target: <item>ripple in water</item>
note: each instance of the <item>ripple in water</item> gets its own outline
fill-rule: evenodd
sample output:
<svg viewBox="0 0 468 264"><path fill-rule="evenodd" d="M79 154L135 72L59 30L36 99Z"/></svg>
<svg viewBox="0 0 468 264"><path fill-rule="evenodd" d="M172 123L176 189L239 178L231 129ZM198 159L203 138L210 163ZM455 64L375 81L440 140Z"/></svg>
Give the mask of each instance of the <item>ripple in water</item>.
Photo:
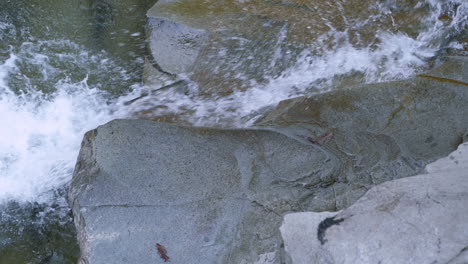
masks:
<svg viewBox="0 0 468 264"><path fill-rule="evenodd" d="M373 15L365 19L343 19L348 25L343 29L337 29L327 22L329 31L317 37L300 55L295 64L277 76L266 77L266 81L261 83L254 80L245 80L251 88L244 90L236 90L228 96L215 95L207 98L206 94L200 93L196 83L192 83L189 92L182 93L178 90L164 89L129 106L127 112L138 113L145 118L159 120L171 119L198 126L244 127L252 126L265 110L286 99L304 95L311 95L361 84L404 79L422 71L428 70L431 65L430 61L436 59L438 54L449 48L463 48L464 43L458 43L456 38L463 39L463 33L467 23L467 3L463 1L442 1L428 0L417 2L399 1L395 2L385 1L368 5L368 13ZM276 59L284 55L289 51L283 50L279 44ZM141 95L140 93L127 96L128 101ZM278 37L280 43L286 32L282 32ZM272 65L276 63L273 57ZM323 19L327 19L325 13Z"/></svg>

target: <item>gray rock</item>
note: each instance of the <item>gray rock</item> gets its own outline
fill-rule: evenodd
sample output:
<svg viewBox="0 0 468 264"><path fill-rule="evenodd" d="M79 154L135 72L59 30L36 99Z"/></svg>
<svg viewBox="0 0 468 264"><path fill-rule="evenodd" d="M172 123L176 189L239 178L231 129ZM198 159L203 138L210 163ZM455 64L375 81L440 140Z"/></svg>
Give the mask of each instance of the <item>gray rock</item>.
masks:
<svg viewBox="0 0 468 264"><path fill-rule="evenodd" d="M466 69L468 59L464 57L449 57L441 67L423 76L401 81L366 85L319 95L308 98L303 97L284 101L257 122L259 126L275 127L280 131L293 137L310 139L321 144L315 144L341 165L333 177L334 183L331 187L336 196L336 209L346 208L372 186L393 179L410 176L423 172L426 164L453 151L463 141L468 129L468 95ZM449 76L457 79L439 78L437 74L450 69L453 73ZM319 138L330 132L334 137Z"/></svg>
<svg viewBox="0 0 468 264"><path fill-rule="evenodd" d="M153 57L160 66L166 71L173 73L183 73L189 71L194 64L200 50L207 37L207 32L203 30L192 28L181 24L177 24L169 20L165 20L157 16L150 16L148 28L149 28L150 47ZM150 9L149 14L155 13L151 10L158 7L154 7ZM158 4L159 4L164 1L159 1Z"/></svg>
<svg viewBox="0 0 468 264"><path fill-rule="evenodd" d="M393 263L468 263L468 206L468 162L468 144L465 144L448 157L431 164L431 174L421 175L387 182L373 188L349 208L339 212L301 213L286 215L281 230L285 243L285 249L290 257L288 263L300 264L315 263L333 264L338 263ZM454 154L466 162L462 164L453 163Z"/></svg>
<svg viewBox="0 0 468 264"><path fill-rule="evenodd" d="M166 247L172 263L266 263L280 263L282 256L280 248L281 241L278 229L285 213L315 209L309 202L311 197L324 200L334 197L329 193L318 194L313 187L293 182L310 177L319 186L334 170L333 161L324 153L310 144L302 143L275 132L258 130L222 130L178 127L173 125L139 120L116 120L87 133L83 142L69 193L69 199L74 215L82 256L81 263L161 263L154 244L159 243Z"/></svg>
<svg viewBox="0 0 468 264"><path fill-rule="evenodd" d="M458 147L456 151L452 152L449 156L440 159L432 163L427 165L425 170L429 173L443 172L455 169L458 170L462 170L468 168L468 143L464 143Z"/></svg>

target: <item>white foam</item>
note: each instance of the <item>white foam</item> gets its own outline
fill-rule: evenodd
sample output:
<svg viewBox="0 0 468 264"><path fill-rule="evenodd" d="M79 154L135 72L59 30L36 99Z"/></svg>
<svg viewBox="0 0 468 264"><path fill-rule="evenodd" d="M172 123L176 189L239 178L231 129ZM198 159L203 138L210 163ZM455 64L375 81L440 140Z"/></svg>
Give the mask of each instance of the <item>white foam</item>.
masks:
<svg viewBox="0 0 468 264"><path fill-rule="evenodd" d="M29 93L17 94L8 89L7 77L13 74L18 74L16 64L18 57L13 54L0 67L0 202L12 199L18 201L36 201L43 202L47 201L52 197L50 191L63 186L70 181L82 137L85 132L111 119L107 105L101 91L87 87L87 78L77 83L73 83L64 79L56 84L56 92L46 96L39 92L29 91Z"/></svg>

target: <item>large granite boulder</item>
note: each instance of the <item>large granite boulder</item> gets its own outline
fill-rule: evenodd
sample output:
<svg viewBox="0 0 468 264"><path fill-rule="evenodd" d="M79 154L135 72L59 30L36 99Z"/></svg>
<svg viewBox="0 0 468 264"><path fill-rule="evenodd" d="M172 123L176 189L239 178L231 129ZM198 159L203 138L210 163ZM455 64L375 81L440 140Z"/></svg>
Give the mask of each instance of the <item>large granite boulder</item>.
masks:
<svg viewBox="0 0 468 264"><path fill-rule="evenodd" d="M69 201L72 207L82 254L80 263L162 263L155 246L157 242L166 248L172 263L281 263L281 241L278 229L285 213L289 212L320 209L320 200L333 200L333 194L329 192L318 193L314 188L293 183L304 178L313 178L317 186L335 170L334 160L329 158L327 154L310 144L296 141L276 132L257 130L223 130L181 127L173 125L139 120L116 120L87 133L82 145L69 193Z"/></svg>
<svg viewBox="0 0 468 264"><path fill-rule="evenodd" d="M286 214L281 230L285 245L285 249L289 256L287 263L301 264L368 263L396 264L401 263L438 263L457 264L468 263L468 202L468 142L458 148L459 149L448 156L428 166L426 174L387 182L373 188L349 208L339 212L305 213Z"/></svg>

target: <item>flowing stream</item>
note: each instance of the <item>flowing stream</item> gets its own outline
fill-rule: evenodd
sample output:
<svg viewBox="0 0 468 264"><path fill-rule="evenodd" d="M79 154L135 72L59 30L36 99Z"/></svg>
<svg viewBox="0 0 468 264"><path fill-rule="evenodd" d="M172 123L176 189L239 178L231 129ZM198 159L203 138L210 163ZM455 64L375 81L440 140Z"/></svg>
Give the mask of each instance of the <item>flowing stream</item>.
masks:
<svg viewBox="0 0 468 264"><path fill-rule="evenodd" d="M142 85L144 57L149 56L145 36L146 11L154 4L155 0L0 0L0 263L76 263L79 253L70 211L65 198L67 185L70 181L82 138L84 133L115 118L122 118L141 110L125 103L151 88ZM417 15L421 24L395 31L395 24L391 24L375 33L379 40L371 45L355 43L349 39L350 30L331 30L311 44L289 69L248 90L236 91L228 96L212 98L162 91L152 104L165 106L165 113L177 114L191 108L190 115L184 114L184 118L197 125L224 125L234 127L250 126L264 109L288 98L329 91L334 87L339 79L351 74L360 76L359 84L401 79L430 68L436 61L437 56L449 49L467 50L463 35L467 22L467 4L463 1L449 1L421 0L410 4L399 0L401 7L391 1L379 1L374 5L379 11L374 18L391 16L391 8L405 10L410 15ZM336 45L325 44L324 39L336 38ZM275 56L283 56L280 50ZM317 88L310 92L311 85Z"/></svg>
<svg viewBox="0 0 468 264"><path fill-rule="evenodd" d="M144 26L146 22L145 13L155 1L114 1L2 0L0 4L0 263L75 263L79 253L70 212L65 197L65 188L71 177L82 137L85 132L114 118L115 100L141 82L143 60L146 53Z"/></svg>

